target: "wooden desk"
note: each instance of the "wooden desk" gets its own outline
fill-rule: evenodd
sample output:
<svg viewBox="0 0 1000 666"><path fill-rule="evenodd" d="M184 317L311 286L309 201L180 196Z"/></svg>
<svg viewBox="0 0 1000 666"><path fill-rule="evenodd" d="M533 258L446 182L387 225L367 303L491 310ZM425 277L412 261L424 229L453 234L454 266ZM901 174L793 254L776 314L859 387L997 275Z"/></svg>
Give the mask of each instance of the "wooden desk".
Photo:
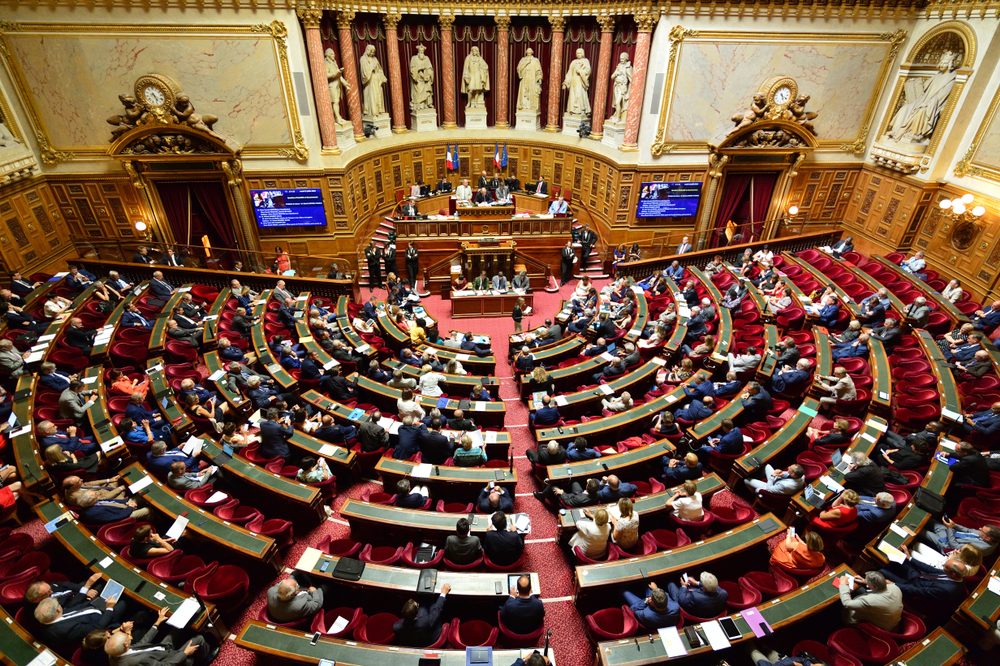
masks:
<svg viewBox="0 0 1000 666"><path fill-rule="evenodd" d="M12 666L22 666L31 663L43 653L56 666L69 666L69 662L56 656L53 652L39 642L22 627L14 622L14 617L0 607L0 645L4 646L0 655L0 662ZM466 653L462 652L463 660ZM460 663L456 661L456 665Z"/></svg>
<svg viewBox="0 0 1000 666"><path fill-rule="evenodd" d="M364 376L360 376L355 374L348 378L356 381L358 389L366 398L370 398L374 404L387 413L395 413L397 409L397 401L401 396L401 390L384 385ZM503 401L493 401L485 402L475 401L469 408L464 410L465 416L472 419L480 426L501 428L504 424L506 410ZM439 405L439 397L419 395L418 399L421 406L428 412ZM444 406L439 407L443 415L450 418L459 407L459 400L449 399Z"/></svg>
<svg viewBox="0 0 1000 666"><path fill-rule="evenodd" d="M17 418L17 428L32 426L25 432L12 438L11 445L13 452L15 465L18 471L18 477L26 489L48 496L53 494L56 489L53 480L46 471L41 457L42 449L34 433L34 420L35 392L37 376L33 374L23 374L18 379L13 398L13 413Z"/></svg>
<svg viewBox="0 0 1000 666"><path fill-rule="evenodd" d="M129 290L125 296L117 305L108 316L106 322L114 326L114 330L108 342L99 343L95 343L91 350L91 359L95 362L99 362L104 359L115 337L122 328L120 324L122 315L126 310L130 304L137 300L149 284L144 282L131 290Z"/></svg>
<svg viewBox="0 0 1000 666"><path fill-rule="evenodd" d="M533 306L533 293L529 292L522 296L514 292L500 293L467 293L451 292L451 314L452 318L493 317L510 316L514 306L519 298L524 298L526 306Z"/></svg>
<svg viewBox="0 0 1000 666"><path fill-rule="evenodd" d="M339 666L418 666L429 650L425 648L407 648L322 637L314 644L311 640L312 634L270 625L254 620L245 624L234 641L238 646L274 660L308 664L316 664L321 659L333 660ZM521 649L493 649L494 664L512 664L517 658L529 656L534 648ZM433 650L434 654L440 659L441 666L466 666L466 654L465 650ZM550 662L555 666L554 653L550 650Z"/></svg>
<svg viewBox="0 0 1000 666"><path fill-rule="evenodd" d="M695 439L700 440L714 433L721 428L722 421L726 419L737 419L742 413L744 409L741 398L741 393L736 393L723 408L716 411L710 416L700 421L687 429L688 434ZM776 355L763 353L756 372L757 377L766 379L773 373L776 363ZM766 330L766 348L771 348L771 338L777 343L777 331L773 324L768 324Z"/></svg>
<svg viewBox="0 0 1000 666"><path fill-rule="evenodd" d="M427 213L429 219L411 219L391 218L397 230L397 241L415 241L447 237L517 237L531 235L566 236L570 234L574 220L571 215L557 216L547 214L547 200L545 212L536 212L526 208L515 215L515 206L456 206L454 214L443 216L437 215L441 210L450 209L447 205L438 207ZM515 200L518 206L526 199L522 197Z"/></svg>
<svg viewBox="0 0 1000 666"><path fill-rule="evenodd" d="M890 411L893 392L893 380L887 352L882 342L875 339L869 339L868 345L869 351L869 362L872 374L873 382L870 405L872 410L880 414L888 415Z"/></svg>
<svg viewBox="0 0 1000 666"><path fill-rule="evenodd" d="M629 391L633 398L642 396L655 385L655 377L657 372L665 363L661 357L655 357L645 363L638 366L629 372L595 388L557 396L560 415L564 418L576 418L581 415L592 414L599 409L602 400L613 395L619 395L625 391Z"/></svg>
<svg viewBox="0 0 1000 666"><path fill-rule="evenodd" d="M996 628L996 623L1000 615L1000 596L988 589L989 582L992 577L1000 576L1000 568L995 561L994 566L990 568L988 573L961 605L957 612L958 617L974 628L978 635Z"/></svg>
<svg viewBox="0 0 1000 666"><path fill-rule="evenodd" d="M853 264L842 259L839 259L831 255L827 255L828 258L844 270L852 274L871 289L873 294L879 289L885 287L879 280L861 268ZM887 313L887 316L895 317L899 323L903 323L903 313L906 306L895 294L891 288L887 288L888 298L896 314Z"/></svg>
<svg viewBox="0 0 1000 666"><path fill-rule="evenodd" d="M231 288L226 288L221 290L209 309L206 314L206 320L204 323L204 328L202 341L204 345L214 345L217 341L219 318L222 313L226 308L228 302L231 296ZM209 319L209 317L214 317L214 319Z"/></svg>
<svg viewBox="0 0 1000 666"><path fill-rule="evenodd" d="M107 389L104 382L104 366L96 365L90 367L84 372L82 380L86 382L86 390L97 390L97 399L86 412L91 432L103 451L107 448L115 449L114 456L127 458L129 454L117 432L111 420L111 416L108 410L108 400ZM117 444L111 444L113 440L117 440Z"/></svg>
<svg viewBox="0 0 1000 666"><path fill-rule="evenodd" d="M224 374L217 380L208 380L225 399L230 406L237 412L242 412L247 410L251 403L239 390L226 379L226 374ZM210 377L220 370L224 372L223 361L220 357L218 351L214 351L203 354L203 358Z"/></svg>
<svg viewBox="0 0 1000 666"><path fill-rule="evenodd" d="M449 395L470 395L471 391L482 383L493 398L498 400L499 394L499 385L494 377L486 376L462 375L445 373L441 373L446 379L441 385ZM383 361L383 365L391 371L398 369L402 371L404 377L418 379L420 375L419 369L392 358L388 358Z"/></svg>
<svg viewBox="0 0 1000 666"><path fill-rule="evenodd" d="M587 341L576 333L545 345L531 348L531 352L537 362L546 366L557 363L571 357L579 355ZM513 357L524 344L523 334L516 334L509 337L509 345L508 358Z"/></svg>
<svg viewBox="0 0 1000 666"><path fill-rule="evenodd" d="M949 666L958 662L966 652L967 648L943 628L939 627L917 642L913 647L898 655L892 662L909 666ZM992 595L995 600L999 597Z"/></svg>
<svg viewBox="0 0 1000 666"><path fill-rule="evenodd" d="M267 372L283 390L294 390L298 383L296 378L283 368L268 345L268 336L265 332L263 326L263 316L266 311L266 306L271 296L271 290L265 290L260 295L253 309L253 314L259 322L252 327L251 334L254 349L258 360Z"/></svg>
<svg viewBox="0 0 1000 666"><path fill-rule="evenodd" d="M957 418L962 414L962 400L952 371L939 346L931 334L924 330L916 330L914 332L930 364L932 372L936 377L941 409L941 419L946 423L955 423Z"/></svg>
<svg viewBox="0 0 1000 666"><path fill-rule="evenodd" d="M654 443L628 450L624 453L609 455L596 459L571 462L546 467L546 477L555 485L565 485L575 480L584 485L588 478L615 474L624 479L635 478L635 471L658 462L663 455L671 454L676 450L672 443L665 439ZM544 442L549 440L539 440Z"/></svg>
<svg viewBox="0 0 1000 666"><path fill-rule="evenodd" d="M183 294L189 292L193 286L190 282L178 288L174 289L170 297L160 311L152 326L152 330L148 345L151 356L162 353L167 337L167 322L173 318L173 310L179 303Z"/></svg>
<svg viewBox="0 0 1000 666"><path fill-rule="evenodd" d="M801 621L816 615L839 601L839 591L831 584L834 577L855 574L845 565L841 565L815 581L797 588L769 602L760 604L759 612L776 633ZM637 639L632 638L598 643L597 657L601 666L634 666L660 664L673 660L667 656L662 642L655 633L648 635L642 635ZM755 641L755 635L741 614L737 613L729 616L735 623L741 634L740 638L732 641L733 646ZM688 654L683 657L676 657L677 661L688 659L693 655L708 655L713 649L707 645L692 649L682 630L680 635Z"/></svg>
<svg viewBox="0 0 1000 666"><path fill-rule="evenodd" d="M342 446L325 442L295 428L292 437L288 440L288 444L302 450L315 457L323 457L334 474L342 472L350 473L354 468L357 462L357 453Z"/></svg>
<svg viewBox="0 0 1000 666"><path fill-rule="evenodd" d="M617 589L651 579L685 571L695 571L708 562L743 553L750 549L763 543L784 531L787 527L772 514L768 513L725 532L675 549L613 562L590 565L577 565L575 574L578 596L589 594L609 594L610 589Z"/></svg>
<svg viewBox="0 0 1000 666"><path fill-rule="evenodd" d="M423 351L432 350L444 364L449 360L456 359L461 362L470 375L487 376L495 374L496 364L496 359L494 355L480 356L432 344L425 343L417 346L416 350ZM385 341L398 352L405 347L413 348L408 334L403 332L383 310L378 315L378 320L381 330L386 334Z"/></svg>
<svg viewBox="0 0 1000 666"><path fill-rule="evenodd" d="M758 289L759 288L747 279L743 284L747 290L747 294L750 299L755 305L759 314L764 322L774 322L774 314L771 310L766 296ZM739 270L733 265L725 262L724 267L732 276L738 280L740 279Z"/></svg>
<svg viewBox="0 0 1000 666"><path fill-rule="evenodd" d="M349 300L347 296L340 296L336 302L336 321L340 329L342 334L349 344L356 349L360 347L364 347L366 343L360 336L354 327L349 316L347 307Z"/></svg>
<svg viewBox="0 0 1000 666"><path fill-rule="evenodd" d="M697 267L692 266L687 269L705 288L716 310L718 318L718 324L716 334L716 347L712 357L725 357L728 353L732 338L732 317L729 309L722 307L722 296L715 284Z"/></svg>
<svg viewBox="0 0 1000 666"><path fill-rule="evenodd" d="M467 513L446 513L429 510L411 509L366 502L349 498L339 510L341 516L350 523L352 539L396 545L405 541L426 541L441 545L449 535L455 533L457 520L468 517ZM491 528L490 514L475 513L470 522L471 534L481 537ZM386 492L392 492L393 488L385 488Z"/></svg>
<svg viewBox="0 0 1000 666"><path fill-rule="evenodd" d="M173 391L170 387L164 372L164 362L162 358L153 358L147 360L147 369L146 373L150 380L149 395L156 404L156 408L171 425L180 442L194 430L194 422L180 406Z"/></svg>
<svg viewBox="0 0 1000 666"><path fill-rule="evenodd" d="M746 478L750 476L760 467L773 462L803 434L819 409L819 401L814 398L806 398L793 417L763 442L744 456L736 460L732 468L734 475L731 479L735 482L739 477Z"/></svg>
<svg viewBox="0 0 1000 666"><path fill-rule="evenodd" d="M435 500L453 498L468 502L476 499L482 489L492 482L504 487L513 495L517 479L517 471L504 468L479 468L447 466L443 465L433 467L430 477L414 477L413 471L417 463L389 458L383 456L375 466L375 471L379 473L383 480L383 487L388 491L392 491L399 480L405 478L409 479L413 485L425 485L429 487L431 495Z"/></svg>

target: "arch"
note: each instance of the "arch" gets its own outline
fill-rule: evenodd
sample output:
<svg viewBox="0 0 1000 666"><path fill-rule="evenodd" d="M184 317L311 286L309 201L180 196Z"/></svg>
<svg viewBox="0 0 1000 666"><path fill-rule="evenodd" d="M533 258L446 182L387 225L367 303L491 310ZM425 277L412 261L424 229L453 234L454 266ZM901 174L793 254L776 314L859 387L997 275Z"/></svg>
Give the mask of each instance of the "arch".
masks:
<svg viewBox="0 0 1000 666"><path fill-rule="evenodd" d="M940 24L931 29L921 37L911 49L905 61L906 65L923 64L931 65L931 62L916 62L916 58L920 56L931 43L948 33L956 34L961 39L964 49L962 61L958 67L963 68L970 68L974 65L977 48L977 43L974 30L966 23L959 21L949 21Z"/></svg>
<svg viewBox="0 0 1000 666"><path fill-rule="evenodd" d="M231 147L225 139L215 133L191 127L185 124L166 123L142 125L121 134L112 142L107 154L112 157L134 160L194 160L227 161L238 157L240 149Z"/></svg>

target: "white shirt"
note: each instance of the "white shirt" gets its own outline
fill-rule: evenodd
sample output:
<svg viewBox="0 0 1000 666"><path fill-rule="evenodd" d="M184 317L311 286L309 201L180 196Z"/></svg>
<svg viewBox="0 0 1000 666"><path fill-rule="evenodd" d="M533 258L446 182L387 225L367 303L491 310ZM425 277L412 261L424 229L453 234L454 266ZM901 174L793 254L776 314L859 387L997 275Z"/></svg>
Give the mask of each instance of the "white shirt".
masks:
<svg viewBox="0 0 1000 666"><path fill-rule="evenodd" d="M606 555L610 533L610 523L599 527L593 520L585 519L576 523L577 531L571 538L569 542L570 548L580 547L584 555L592 559L600 559Z"/></svg>
<svg viewBox="0 0 1000 666"><path fill-rule="evenodd" d="M438 384L446 378L442 375L435 372L429 372L419 378L418 385L418 390L422 395L429 396L440 396L443 392Z"/></svg>
<svg viewBox="0 0 1000 666"><path fill-rule="evenodd" d="M471 200L472 196L472 190L471 186L467 185L459 185L455 191L456 197L459 201L463 201L467 202Z"/></svg>
<svg viewBox="0 0 1000 666"><path fill-rule="evenodd" d="M956 303L961 298L963 291L961 287L956 285L953 289L946 286L941 292L941 295L946 299L952 303Z"/></svg>
<svg viewBox="0 0 1000 666"><path fill-rule="evenodd" d="M704 512L702 502L702 497L700 492L696 492L693 497L682 496L674 500L672 504L674 508L673 516L683 520L694 521L701 520L704 516Z"/></svg>
<svg viewBox="0 0 1000 666"><path fill-rule="evenodd" d="M399 413L400 421L408 415L413 416L418 419L422 419L425 415L425 412L416 400L409 400L409 401L399 398L397 401L397 408Z"/></svg>

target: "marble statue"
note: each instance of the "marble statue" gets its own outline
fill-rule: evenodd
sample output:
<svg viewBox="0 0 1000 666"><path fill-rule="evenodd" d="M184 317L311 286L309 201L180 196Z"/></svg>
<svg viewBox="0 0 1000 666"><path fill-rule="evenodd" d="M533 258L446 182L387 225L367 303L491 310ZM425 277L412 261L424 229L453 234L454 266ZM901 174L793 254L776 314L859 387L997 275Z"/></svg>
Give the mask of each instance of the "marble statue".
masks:
<svg viewBox="0 0 1000 666"><path fill-rule="evenodd" d="M335 54L332 48L327 48L325 52L326 75L327 77L332 109L336 124L341 125L346 124L340 110L341 104L342 93L350 89L349 85L344 76L342 71L335 58Z"/></svg>
<svg viewBox="0 0 1000 666"><path fill-rule="evenodd" d="M195 109L187 95L181 94L176 97L175 103L172 109L175 121L180 124L185 124L191 127L214 134L213 129L214 124L218 121L218 117L210 114L201 114L195 113Z"/></svg>
<svg viewBox="0 0 1000 666"><path fill-rule="evenodd" d="M591 107L588 95L591 71L591 65L583 49L576 49L576 57L570 64L563 81L563 88L568 91L566 114L583 117L589 116Z"/></svg>
<svg viewBox="0 0 1000 666"><path fill-rule="evenodd" d="M619 63L611 76L612 88L612 112L610 118L616 121L623 121L627 114L629 92L633 74L633 68L628 53L624 52L620 56Z"/></svg>
<svg viewBox="0 0 1000 666"><path fill-rule="evenodd" d="M517 65L517 72L520 79L516 108L520 111L539 111L540 105L541 86L543 74L540 62L533 54L533 50L529 47Z"/></svg>
<svg viewBox="0 0 1000 666"><path fill-rule="evenodd" d="M20 139L13 135L13 134L6 125L2 116L0 116L0 148L8 148L21 143Z"/></svg>
<svg viewBox="0 0 1000 666"><path fill-rule="evenodd" d="M367 117L376 117L386 114L383 87L387 80L382 68L375 55L375 46L370 44L366 48L364 53L359 60L363 93L362 104L362 116Z"/></svg>
<svg viewBox="0 0 1000 666"><path fill-rule="evenodd" d="M485 106L485 92L490 90L488 65L479 53L479 48L474 46L464 63L461 90L468 97L467 108L481 108Z"/></svg>
<svg viewBox="0 0 1000 666"><path fill-rule="evenodd" d="M433 66L430 59L425 55L426 47L422 44L417 44L417 53L411 57L410 62L411 87L410 102L411 111L416 111L433 108Z"/></svg>
<svg viewBox="0 0 1000 666"><path fill-rule="evenodd" d="M737 125L729 132L732 133L764 118L766 112L768 107L766 96L762 93L754 93L751 106L747 110L739 112L733 115L730 119Z"/></svg>
<svg viewBox="0 0 1000 666"><path fill-rule="evenodd" d="M903 103L893 116L886 136L896 142L905 143L927 144L930 140L956 79L956 69L960 60L958 54L946 50L940 57L937 66L937 73L928 78L920 77L908 77L904 84L904 98Z"/></svg>

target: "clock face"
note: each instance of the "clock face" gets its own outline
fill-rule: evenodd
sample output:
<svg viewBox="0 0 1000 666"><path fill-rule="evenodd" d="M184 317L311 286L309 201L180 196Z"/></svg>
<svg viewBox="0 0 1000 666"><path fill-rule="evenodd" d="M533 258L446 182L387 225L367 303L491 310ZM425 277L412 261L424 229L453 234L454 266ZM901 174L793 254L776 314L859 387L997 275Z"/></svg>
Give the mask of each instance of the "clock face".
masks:
<svg viewBox="0 0 1000 666"><path fill-rule="evenodd" d="M164 93L160 88L154 85L146 85L142 92L142 97L147 104L154 107L161 106L166 100Z"/></svg>
<svg viewBox="0 0 1000 666"><path fill-rule="evenodd" d="M776 104L783 105L788 103L791 98L791 91L790 87L786 85L783 85L776 89L773 96L773 99Z"/></svg>

